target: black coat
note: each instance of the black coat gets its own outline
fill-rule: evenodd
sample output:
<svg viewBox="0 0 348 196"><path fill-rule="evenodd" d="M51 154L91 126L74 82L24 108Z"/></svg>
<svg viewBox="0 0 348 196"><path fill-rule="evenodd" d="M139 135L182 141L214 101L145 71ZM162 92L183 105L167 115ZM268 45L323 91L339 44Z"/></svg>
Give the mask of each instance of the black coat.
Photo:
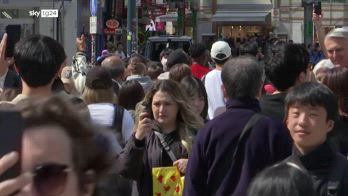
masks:
<svg viewBox="0 0 348 196"><path fill-rule="evenodd" d="M222 114L210 121L198 132L189 161L185 177L184 196L191 196L217 195L230 196L245 196L250 182L255 175L266 167L284 159L291 154L291 140L287 129L281 124L274 120L264 116L255 124L246 138L239 148L245 150L238 154L233 167L228 164L229 169L223 168L226 161L231 162L228 157L232 156L237 142L243 128L252 115L256 112L260 112L259 102L256 99L243 101L237 100L228 100L226 112ZM212 190L213 185L217 191Z"/></svg>
<svg viewBox="0 0 348 196"><path fill-rule="evenodd" d="M5 78L4 87L4 89L9 88L16 88L20 89L21 87L21 80L19 75L14 71L10 69L9 69Z"/></svg>
<svg viewBox="0 0 348 196"><path fill-rule="evenodd" d="M153 187L152 182L152 167L164 167L173 166L173 163L166 151L163 148L158 137L152 132L142 140L137 140L133 134L127 143L125 147L119 156L117 160L117 172L124 177L132 179L137 181L139 196L151 196L153 195L152 191ZM166 140L177 159L184 158L188 158L188 153L182 145L179 135L177 131L173 131L167 135L169 137L163 136L170 139Z"/></svg>
<svg viewBox="0 0 348 196"><path fill-rule="evenodd" d="M328 138L329 142L332 146L334 150L340 153L345 157L348 159L348 117L345 117L341 116L339 120L336 122L335 123L334 129L330 132L329 133Z"/></svg>
<svg viewBox="0 0 348 196"><path fill-rule="evenodd" d="M292 162L296 164L303 169L309 172L309 174L313 177L314 181L315 189L317 196L327 196L327 190L329 179L336 179L331 181L339 181L339 186L337 190L338 191L336 196L348 196L348 162L342 155L335 152L331 147L328 142L326 142L310 153L306 155L301 155L298 150L294 147L292 155L282 162ZM334 170L338 171L339 175L338 179L332 177ZM340 162L340 166L338 169L338 162Z"/></svg>

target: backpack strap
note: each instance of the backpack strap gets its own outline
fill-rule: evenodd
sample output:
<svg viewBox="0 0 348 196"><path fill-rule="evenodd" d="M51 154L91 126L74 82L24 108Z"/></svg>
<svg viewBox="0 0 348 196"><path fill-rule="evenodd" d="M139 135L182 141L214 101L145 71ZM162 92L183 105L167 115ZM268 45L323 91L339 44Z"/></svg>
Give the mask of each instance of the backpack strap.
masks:
<svg viewBox="0 0 348 196"><path fill-rule="evenodd" d="M340 185L340 183L343 178L345 173L344 170L346 169L345 166L345 158L339 154L335 153L335 157L333 165L331 170L327 187L327 196L337 196Z"/></svg>
<svg viewBox="0 0 348 196"><path fill-rule="evenodd" d="M216 176L225 176L226 173L232 168L233 168L235 163L237 154L242 144L242 142L255 125L255 124L264 116L258 113L254 113L251 117L247 122L242 130L237 142L233 147L234 148L229 148L225 153L226 160L223 161L220 168L217 173ZM221 183L223 179L224 178L214 179L211 189L211 193L216 193L217 190Z"/></svg>
<svg viewBox="0 0 348 196"><path fill-rule="evenodd" d="M122 128L123 124L124 108L118 105L114 104L114 118L112 126L112 129L116 132L114 132L116 136L117 141L118 141L122 148L125 146L125 142L123 140Z"/></svg>
<svg viewBox="0 0 348 196"><path fill-rule="evenodd" d="M169 145L165 140L163 136L160 132L156 131L154 131L155 135L159 138L161 143L163 147L166 151L169 156L174 163L177 159L174 154Z"/></svg>

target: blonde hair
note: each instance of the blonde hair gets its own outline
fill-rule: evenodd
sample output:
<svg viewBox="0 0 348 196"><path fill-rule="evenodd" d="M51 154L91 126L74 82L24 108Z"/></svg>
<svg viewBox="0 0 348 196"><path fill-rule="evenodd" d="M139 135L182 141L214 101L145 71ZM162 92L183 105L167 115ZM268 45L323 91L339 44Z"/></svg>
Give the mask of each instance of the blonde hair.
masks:
<svg viewBox="0 0 348 196"><path fill-rule="evenodd" d="M86 104L99 103L111 103L116 104L117 102L117 97L113 90L113 87L112 87L108 89L91 89L86 86L83 92L82 97L82 98Z"/></svg>
<svg viewBox="0 0 348 196"><path fill-rule="evenodd" d="M192 149L193 138L195 134L203 125L203 120L195 111L189 103L188 99L185 94L180 87L178 83L172 80L159 80L154 84L152 88L145 97L144 102L151 104L154 94L159 91L168 93L177 104L179 109L176 121L177 121L177 126L181 140L182 145L186 148L189 154ZM151 107L149 107L151 114L152 112Z"/></svg>

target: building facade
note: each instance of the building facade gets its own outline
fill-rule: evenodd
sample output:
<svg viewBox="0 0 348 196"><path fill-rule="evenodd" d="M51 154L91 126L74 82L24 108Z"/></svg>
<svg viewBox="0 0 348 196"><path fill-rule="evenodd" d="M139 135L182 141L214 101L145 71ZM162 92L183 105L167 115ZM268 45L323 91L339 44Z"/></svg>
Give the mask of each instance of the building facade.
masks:
<svg viewBox="0 0 348 196"><path fill-rule="evenodd" d="M0 0L0 34L3 34L7 25L19 25L21 28L21 38L33 34L40 34L52 37L58 40L64 47L68 57L66 62L71 63L72 57L76 51L76 47L75 43L76 37L82 28L81 18L81 14L85 13L89 14L89 10L84 9L81 5L82 0L61 1L51 0ZM59 18L45 18L41 17L41 13L38 15L32 15L33 11L37 13L41 12L42 9L59 9ZM88 23L86 23L87 27Z"/></svg>
<svg viewBox="0 0 348 196"><path fill-rule="evenodd" d="M302 0L274 0L273 4L272 21L273 30L275 34L282 39L291 40L298 43L304 43L304 35L307 33L312 33L315 40L315 29L305 29L304 18L304 10ZM326 32L330 31L332 28L340 26L348 26L348 0L322 0L323 26ZM311 27L312 24L308 25Z"/></svg>

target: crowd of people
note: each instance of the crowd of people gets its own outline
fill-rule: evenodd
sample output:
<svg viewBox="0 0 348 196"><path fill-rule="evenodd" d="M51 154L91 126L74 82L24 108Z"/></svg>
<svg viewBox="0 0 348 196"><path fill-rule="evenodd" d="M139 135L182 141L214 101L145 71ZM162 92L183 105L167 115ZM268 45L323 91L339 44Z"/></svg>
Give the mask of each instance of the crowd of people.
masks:
<svg viewBox="0 0 348 196"><path fill-rule="evenodd" d="M65 195L74 196L83 195L100 196L129 195L153 196L153 168L175 166L185 179L183 195L192 196L212 195L253 196L348 196L348 36L348 28L337 28L325 35L318 31L319 43L308 48L300 44L285 42L274 39L260 46L260 40L250 39L239 46L238 51L226 41L216 41L209 49L203 43L192 44L189 54L180 49L164 49L160 55L161 62L150 61L135 53L128 58L125 54L119 55L122 51L122 45L118 45L118 55L104 52L95 65L87 62L85 35L76 39L77 50L72 65L67 65L64 48L52 38L41 35L33 35L23 39L16 45L13 57L5 57L7 34L3 36L0 45L0 112L15 112L19 114L24 125L20 149L2 156L0 160L0 176L16 164L20 163L20 175L0 182L0 195ZM319 30L321 26L321 17L313 13L313 21Z"/></svg>

